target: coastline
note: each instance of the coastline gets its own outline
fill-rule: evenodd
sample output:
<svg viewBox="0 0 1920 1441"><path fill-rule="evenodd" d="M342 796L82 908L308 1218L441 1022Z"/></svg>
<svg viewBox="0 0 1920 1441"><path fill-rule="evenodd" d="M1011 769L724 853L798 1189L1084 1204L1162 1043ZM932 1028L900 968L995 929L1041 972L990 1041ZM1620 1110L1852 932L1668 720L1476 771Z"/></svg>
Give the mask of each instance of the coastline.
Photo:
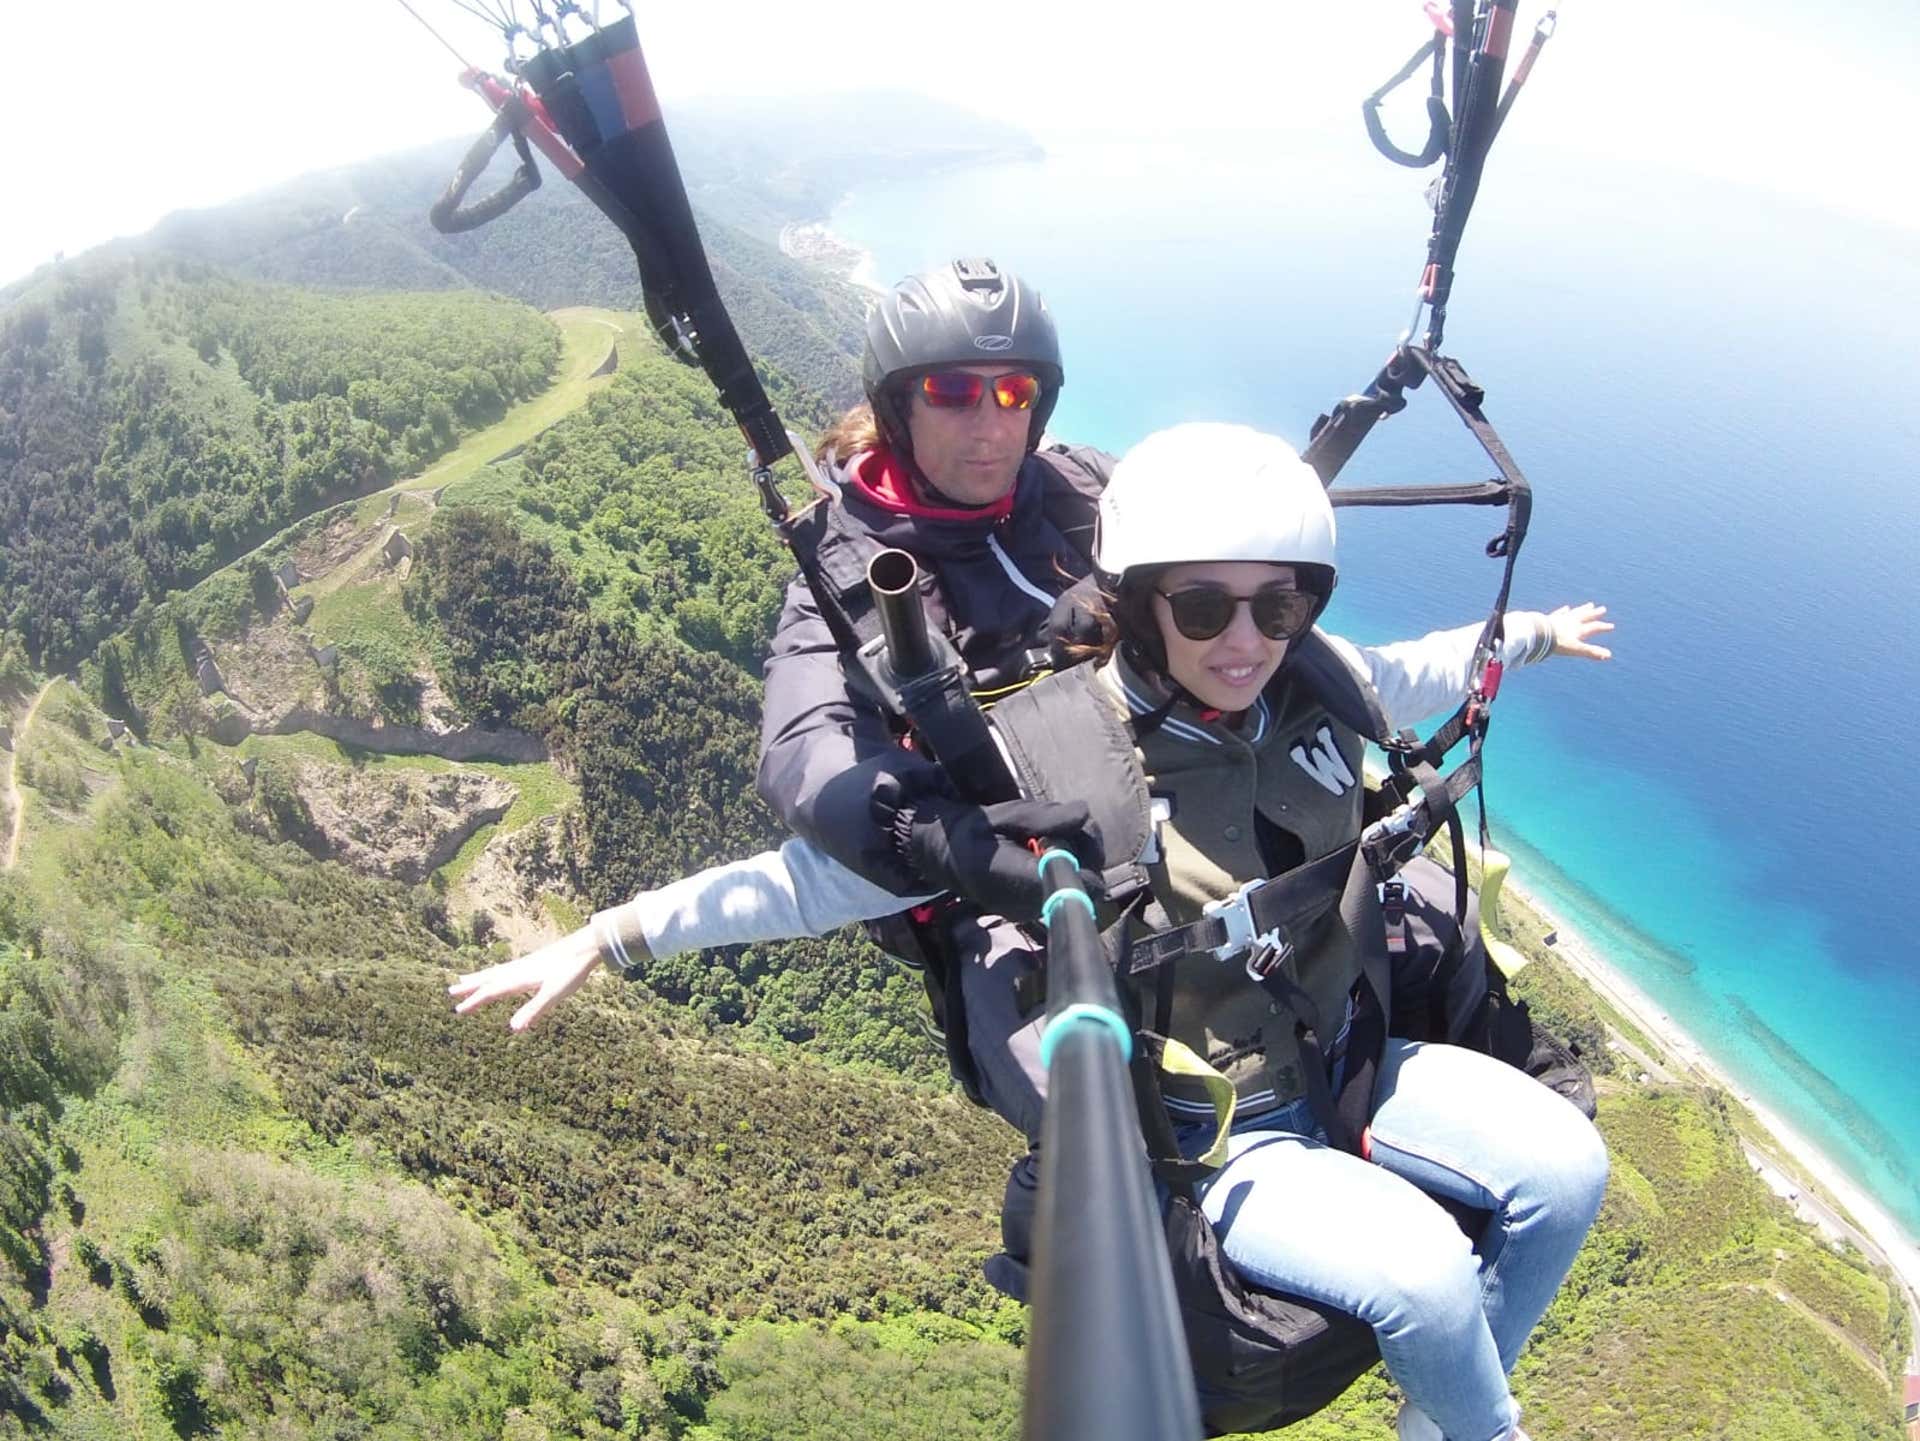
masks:
<svg viewBox="0 0 1920 1441"><path fill-rule="evenodd" d="M783 255L823 269L861 290L877 295L885 293L886 288L879 280L876 260L872 253L834 231L823 221L784 223L778 237L778 247Z"/></svg>
<svg viewBox="0 0 1920 1441"><path fill-rule="evenodd" d="M1628 1062L1657 1077L1713 1086L1739 1102L1770 1142L1832 1200L1838 1212L1800 1191L1797 1177L1773 1164L1750 1143L1747 1156L1764 1181L1804 1219L1834 1239L1844 1239L1889 1268L1903 1288L1916 1329L1915 1348L1920 1351L1920 1248L1891 1214L1816 1145L1738 1083L1671 1016L1612 964L1564 915L1516 880L1508 879L1502 907L1529 911L1555 938L1551 950L1587 988L1658 1047L1661 1055L1646 1057L1625 1037L1618 1044Z"/></svg>

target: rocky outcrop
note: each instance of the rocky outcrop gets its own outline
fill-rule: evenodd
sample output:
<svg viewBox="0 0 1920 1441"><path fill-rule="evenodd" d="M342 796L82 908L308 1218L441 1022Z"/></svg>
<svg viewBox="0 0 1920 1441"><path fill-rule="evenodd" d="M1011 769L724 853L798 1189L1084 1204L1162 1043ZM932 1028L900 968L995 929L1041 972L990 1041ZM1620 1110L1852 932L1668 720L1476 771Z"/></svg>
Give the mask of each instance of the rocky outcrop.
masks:
<svg viewBox="0 0 1920 1441"><path fill-rule="evenodd" d="M261 729L267 733L311 732L360 749L390 754L432 755L455 761L490 760L519 763L547 760L550 754L540 738L518 730L472 727L436 732L417 726L386 723L331 713L297 705Z"/></svg>
<svg viewBox="0 0 1920 1441"><path fill-rule="evenodd" d="M359 768L303 759L292 768L292 785L303 815L301 842L314 853L364 872L417 883L450 860L477 829L502 819L519 793L511 782L479 772L431 772L393 768Z"/></svg>
<svg viewBox="0 0 1920 1441"><path fill-rule="evenodd" d="M558 938L562 929L546 905L546 897L553 896L584 912L589 909L584 890L585 829L574 811L544 818L508 834L497 835L488 841L449 900L454 914L463 920L482 910L491 918L496 933L520 953Z"/></svg>
<svg viewBox="0 0 1920 1441"><path fill-rule="evenodd" d="M197 683L203 695L210 697L226 691L226 683L210 649L204 641L197 638L193 642L193 653L191 658Z"/></svg>

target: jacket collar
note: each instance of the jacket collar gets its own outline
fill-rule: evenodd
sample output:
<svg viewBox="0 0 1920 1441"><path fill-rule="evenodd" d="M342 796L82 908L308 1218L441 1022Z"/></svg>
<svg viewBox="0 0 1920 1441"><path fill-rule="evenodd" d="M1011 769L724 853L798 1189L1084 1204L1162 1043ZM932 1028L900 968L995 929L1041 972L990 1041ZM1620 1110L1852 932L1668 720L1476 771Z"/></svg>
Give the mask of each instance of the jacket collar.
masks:
<svg viewBox="0 0 1920 1441"><path fill-rule="evenodd" d="M878 449L855 456L847 469L847 485L857 494L882 510L916 519L966 523L996 524L1013 513L1020 475L1008 492L990 505L979 507L939 506L921 499L915 492L908 465L888 449Z"/></svg>
<svg viewBox="0 0 1920 1441"><path fill-rule="evenodd" d="M1235 726L1217 710L1196 708L1184 699L1174 705L1157 732L1183 744L1209 746L1228 744L1260 745L1272 727L1272 710L1265 693ZM1101 666L1101 679L1124 704L1131 717L1139 718L1165 705L1170 691L1157 679L1142 674L1117 649L1113 657Z"/></svg>
<svg viewBox="0 0 1920 1441"><path fill-rule="evenodd" d="M985 554L985 542L998 528L1016 550L1018 537L1043 535L1046 481L1043 462L1030 455L1022 465L1011 493L995 506L973 509L932 507L912 497L897 459L882 450L829 459L827 469L839 488L838 509L854 528L867 534L883 545L905 548L925 561Z"/></svg>

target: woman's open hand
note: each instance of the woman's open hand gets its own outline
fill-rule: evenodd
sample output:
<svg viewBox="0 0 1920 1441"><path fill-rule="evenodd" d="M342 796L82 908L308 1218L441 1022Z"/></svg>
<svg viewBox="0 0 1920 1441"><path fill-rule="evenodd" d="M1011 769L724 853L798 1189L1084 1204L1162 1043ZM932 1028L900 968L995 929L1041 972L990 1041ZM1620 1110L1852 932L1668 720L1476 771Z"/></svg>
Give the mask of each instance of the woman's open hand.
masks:
<svg viewBox="0 0 1920 1441"><path fill-rule="evenodd" d="M528 954L458 978L447 991L457 1001L456 1012L464 1015L502 997L533 992L532 998L519 1008L508 1021L512 1032L526 1031L545 1013L576 992L600 961L599 943L590 925Z"/></svg>
<svg viewBox="0 0 1920 1441"><path fill-rule="evenodd" d="M1547 616L1554 633L1553 655L1570 656L1598 661L1610 660L1612 654L1609 648L1593 643L1592 638L1613 631L1615 624L1604 619L1607 607L1590 602L1558 607Z"/></svg>

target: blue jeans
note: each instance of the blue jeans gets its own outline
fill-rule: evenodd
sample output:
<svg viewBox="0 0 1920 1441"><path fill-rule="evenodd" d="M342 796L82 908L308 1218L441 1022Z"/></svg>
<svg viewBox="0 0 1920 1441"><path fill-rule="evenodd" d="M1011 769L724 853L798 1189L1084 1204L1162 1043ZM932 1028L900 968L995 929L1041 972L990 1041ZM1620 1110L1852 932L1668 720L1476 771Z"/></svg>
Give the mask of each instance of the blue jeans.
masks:
<svg viewBox="0 0 1920 1441"><path fill-rule="evenodd" d="M1519 1414L1505 1377L1560 1285L1600 1206L1607 1170L1605 1149L1595 1128L1572 1105L1525 1074L1488 1056L1449 1045L1388 1040L1370 1125L1371 1163L1323 1144L1299 1104L1248 1121L1229 1138L1229 1160L1202 1188L1202 1204L1230 1261L1254 1283L1328 1303L1371 1324L1387 1368L1408 1399L1434 1420L1449 1441L1490 1441L1507 1436ZM1432 1196L1444 1197L1492 1214L1473 1241Z"/></svg>

